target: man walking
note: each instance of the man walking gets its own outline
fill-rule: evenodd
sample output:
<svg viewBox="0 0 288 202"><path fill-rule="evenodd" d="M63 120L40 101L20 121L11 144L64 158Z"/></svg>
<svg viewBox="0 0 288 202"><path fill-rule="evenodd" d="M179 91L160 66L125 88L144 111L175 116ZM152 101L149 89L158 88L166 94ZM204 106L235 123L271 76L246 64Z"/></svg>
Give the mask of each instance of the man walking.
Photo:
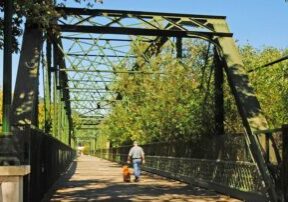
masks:
<svg viewBox="0 0 288 202"><path fill-rule="evenodd" d="M141 163L145 163L144 151L143 150L138 144L135 140L134 142L134 146L130 149L128 156L127 163L130 163L132 161L134 172L135 180L133 181L138 182L139 182L140 178L141 168Z"/></svg>

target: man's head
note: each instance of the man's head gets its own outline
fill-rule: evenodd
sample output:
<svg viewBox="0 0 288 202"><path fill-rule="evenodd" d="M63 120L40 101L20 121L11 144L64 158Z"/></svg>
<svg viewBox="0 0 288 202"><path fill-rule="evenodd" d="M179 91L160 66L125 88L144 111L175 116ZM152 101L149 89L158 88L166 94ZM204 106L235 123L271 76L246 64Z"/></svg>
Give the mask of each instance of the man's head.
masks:
<svg viewBox="0 0 288 202"><path fill-rule="evenodd" d="M135 146L139 145L138 144L137 141L134 141L133 144Z"/></svg>

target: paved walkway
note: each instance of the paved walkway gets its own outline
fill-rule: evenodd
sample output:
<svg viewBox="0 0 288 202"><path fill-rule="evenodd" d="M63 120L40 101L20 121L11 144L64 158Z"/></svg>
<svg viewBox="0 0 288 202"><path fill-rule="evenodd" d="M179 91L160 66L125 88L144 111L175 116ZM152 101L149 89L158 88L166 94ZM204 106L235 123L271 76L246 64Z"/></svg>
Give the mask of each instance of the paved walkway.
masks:
<svg viewBox="0 0 288 202"><path fill-rule="evenodd" d="M239 202L239 200L235 199L207 190L197 187L190 186L184 183L164 178L153 174L145 173L141 176L141 181L137 183L133 182L129 183L124 183L123 181L121 168L118 164L94 157L88 156L81 156L73 163L68 171L58 181L53 187L50 194L48 194L44 202L51 201L61 201L66 202L71 201L75 202L90 201L152 201L174 201L180 202L184 201L203 202Z"/></svg>

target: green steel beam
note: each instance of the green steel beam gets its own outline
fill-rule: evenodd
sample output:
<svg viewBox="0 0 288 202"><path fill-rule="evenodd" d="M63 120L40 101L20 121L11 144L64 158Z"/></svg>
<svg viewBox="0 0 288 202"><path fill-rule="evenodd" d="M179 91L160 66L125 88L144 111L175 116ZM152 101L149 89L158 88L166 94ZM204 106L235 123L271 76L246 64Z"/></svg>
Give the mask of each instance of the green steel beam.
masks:
<svg viewBox="0 0 288 202"><path fill-rule="evenodd" d="M64 98L64 106L60 101L61 109L61 119L59 119L60 123L60 126L62 130L62 136L60 139L67 143L71 143L71 139L67 139L72 137L68 134L70 134L73 127L72 115L71 110L71 104L69 100L70 98L69 89L64 90L66 91L60 90L59 92L61 102ZM56 45L57 51L56 49L57 53L58 57L57 56L59 66L59 70L64 70L66 69L65 57L63 51L62 53L63 47L61 39L62 38L56 38L55 36L54 41L56 42L57 46ZM60 71L59 74L60 83L58 84L62 87L64 87L68 86L68 76L66 72L62 71Z"/></svg>
<svg viewBox="0 0 288 202"><path fill-rule="evenodd" d="M224 16L207 15L183 14L173 13L153 12L134 11L118 10L98 9L87 9L63 7L56 7L56 10L64 12L67 15L88 15L99 16L104 15L102 16L120 17L118 16L129 17L133 16L137 17L152 18L157 16L161 17L178 18L183 18L181 17L187 18L204 19L202 20L211 19L226 19L226 17Z"/></svg>
<svg viewBox="0 0 288 202"><path fill-rule="evenodd" d="M58 71L63 72L87 72L94 73L92 72L101 73L107 73L120 74L124 73L125 75L125 73L134 74L164 74L160 72L156 72L140 71L132 71L134 70L128 71L122 71L106 70L96 70L90 69L92 70L78 69L61 69Z"/></svg>
<svg viewBox="0 0 288 202"><path fill-rule="evenodd" d="M73 91L73 89L70 90L70 95L73 94L77 94L77 95L81 92L83 94L86 92L87 93L96 94L100 94L107 93L105 94L111 93L112 94L116 94L116 92L114 91L108 91L104 90L100 91L102 90L90 91L92 90L88 91L90 90L87 91L88 90L77 91Z"/></svg>
<svg viewBox="0 0 288 202"><path fill-rule="evenodd" d="M100 41L106 41L121 42L132 42L136 40L130 39L125 39L109 38L94 38L82 37L78 37L64 36L60 36L61 39L77 40L85 40ZM138 40L142 42L146 42L150 43L154 41L152 40L147 40L141 39L143 40Z"/></svg>
<svg viewBox="0 0 288 202"><path fill-rule="evenodd" d="M78 37L64 36L60 36L61 39L77 40L85 40L100 41L111 41L126 42L130 42L134 41L130 39L121 39L105 38L95 38L97 39L93 38L83 37Z"/></svg>
<svg viewBox="0 0 288 202"><path fill-rule="evenodd" d="M51 130L52 123L51 114L51 76L52 58L52 46L50 41L48 38L46 46L46 60L47 62L43 68L44 68L44 73L43 71L44 77L44 111L45 109L44 118L45 124L44 129L45 133L46 133L50 134Z"/></svg>
<svg viewBox="0 0 288 202"><path fill-rule="evenodd" d="M77 90L83 91L82 90L90 91L101 90L99 91L104 90L102 91L106 90L104 91L110 91L104 88L99 89L101 88L98 89L97 87L97 89L93 88L87 88L89 87L85 88L73 87L64 87L58 86L57 88L58 90L62 89L65 90L69 89L69 91L74 90L78 91Z"/></svg>
<svg viewBox="0 0 288 202"><path fill-rule="evenodd" d="M13 1L11 0L4 0L4 35L3 42L4 40L3 62L3 98L2 103L3 101L2 110L3 114L2 121L3 124L2 129L3 134L8 134L11 130L11 110L12 88L12 27L13 5Z"/></svg>
<svg viewBox="0 0 288 202"><path fill-rule="evenodd" d="M224 67L223 63L222 58L220 58L218 54L216 48L214 51L214 76L215 96L215 108L214 106L215 112L215 131L216 135L224 135L224 119L225 121L224 112L224 92L223 88L224 80L224 76L223 71Z"/></svg>
<svg viewBox="0 0 288 202"><path fill-rule="evenodd" d="M197 31L192 31L172 30L168 30L141 28L116 27L91 26L83 25L79 26L71 25L59 25L61 32L68 32L87 33L108 34L128 35L139 36L151 36L172 37L188 37L186 38L193 37L199 37L209 38L217 36L224 37L232 37L233 35L232 33L226 32L219 32Z"/></svg>
<svg viewBox="0 0 288 202"><path fill-rule="evenodd" d="M72 111L74 108L75 110L80 109L94 109L98 107L72 107ZM101 108L103 107L99 108L100 109L112 109L110 108Z"/></svg>
<svg viewBox="0 0 288 202"><path fill-rule="evenodd" d="M93 101L98 102L102 101L109 102L115 102L119 100L108 100L94 99L84 99L80 100L79 98L79 100L75 99L61 99L61 101L65 101L76 102L95 102Z"/></svg>
<svg viewBox="0 0 288 202"><path fill-rule="evenodd" d="M177 57L178 58L182 58L183 57L182 50L182 37L177 37L176 40L177 38L176 43Z"/></svg>
<svg viewBox="0 0 288 202"><path fill-rule="evenodd" d="M76 82L85 82L90 83L88 82L100 83L104 83L109 82L107 83L113 82L115 81L109 80L105 81L101 80L87 80L83 79L85 80L81 80L77 79L79 80L75 79L70 79L67 81Z"/></svg>
<svg viewBox="0 0 288 202"><path fill-rule="evenodd" d="M53 128L52 133L53 131L52 135L55 137L56 137L57 131L57 125L56 118L58 113L57 112L57 103L59 102L58 98L57 85L57 72L53 72L52 76L53 78L53 113L52 130ZM55 49L54 45L53 47L54 54L54 67L56 66Z"/></svg>
<svg viewBox="0 0 288 202"><path fill-rule="evenodd" d="M78 56L93 57L99 57L104 58L102 57L119 58L136 58L136 56L130 55L131 56L120 55L116 55L100 54L76 54L68 53L67 56L73 56L78 57Z"/></svg>
<svg viewBox="0 0 288 202"><path fill-rule="evenodd" d="M12 124L15 125L23 124L36 125L38 117L35 110L37 105L39 75L40 53L42 48L43 42L42 36L43 36L42 32L36 28L28 27L26 23L23 39L21 53L19 63L18 71L16 81L12 106Z"/></svg>
<svg viewBox="0 0 288 202"><path fill-rule="evenodd" d="M236 45L233 38L227 37L220 37L216 39L219 45L219 54L223 59L225 63L225 69L230 87L235 98L239 113L241 115L243 124L246 130L247 136L250 142L249 146L252 154L258 166L266 186L268 190L269 196L271 201L277 201L277 195L275 190L275 185L265 162L264 156L260 145L265 142L259 142L258 137L253 133L259 130L264 130L268 129L268 124L266 119L263 114L253 89L249 82L245 69ZM210 23L213 24L215 30L221 32L229 32L228 26L225 20L209 20ZM262 148L265 148L264 144Z"/></svg>

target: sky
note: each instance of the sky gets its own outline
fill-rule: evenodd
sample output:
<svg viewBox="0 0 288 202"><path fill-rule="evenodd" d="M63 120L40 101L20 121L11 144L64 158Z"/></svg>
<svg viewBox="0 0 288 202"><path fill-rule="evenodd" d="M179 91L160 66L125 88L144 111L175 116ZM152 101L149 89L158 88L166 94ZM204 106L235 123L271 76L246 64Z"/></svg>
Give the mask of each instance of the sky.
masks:
<svg viewBox="0 0 288 202"><path fill-rule="evenodd" d="M255 47L260 49L264 47L271 46L283 49L288 47L288 3L283 0L104 0L103 4L96 4L95 8L104 9L146 11L180 13L191 14L218 15L227 16L227 20L231 31L234 35L235 39L239 45L247 44L248 43ZM18 64L19 55L13 54L13 78L12 82L14 87ZM0 88L3 84L3 51L0 49ZM70 0L67 0L67 6L76 7L79 5Z"/></svg>

